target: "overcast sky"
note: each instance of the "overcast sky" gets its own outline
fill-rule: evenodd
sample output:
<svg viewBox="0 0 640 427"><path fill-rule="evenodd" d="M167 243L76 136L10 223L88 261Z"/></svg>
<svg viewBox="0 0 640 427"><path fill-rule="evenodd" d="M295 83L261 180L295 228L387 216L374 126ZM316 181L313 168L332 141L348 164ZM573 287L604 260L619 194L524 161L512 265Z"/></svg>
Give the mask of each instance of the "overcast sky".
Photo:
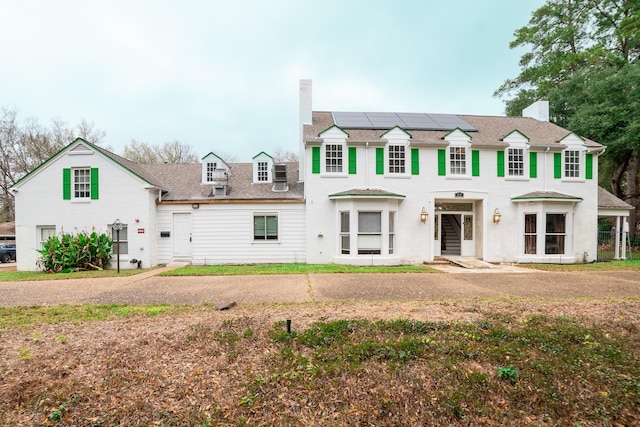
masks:
<svg viewBox="0 0 640 427"><path fill-rule="evenodd" d="M0 71L0 107L16 108L22 118L34 117L47 126L54 117L74 126L84 118L108 134L103 142L118 153L133 139L155 145L176 139L192 146L199 158L212 151L232 154L240 161L248 161L260 151L272 152L276 147L297 152L299 79L313 79L313 110L336 111L382 111L502 115L503 102L491 96L504 80L519 74L518 60L524 51L508 49L515 30L528 22L533 11L544 4L544 0L403 0L385 1L363 0L319 0L135 1L0 0L2 53Z"/></svg>

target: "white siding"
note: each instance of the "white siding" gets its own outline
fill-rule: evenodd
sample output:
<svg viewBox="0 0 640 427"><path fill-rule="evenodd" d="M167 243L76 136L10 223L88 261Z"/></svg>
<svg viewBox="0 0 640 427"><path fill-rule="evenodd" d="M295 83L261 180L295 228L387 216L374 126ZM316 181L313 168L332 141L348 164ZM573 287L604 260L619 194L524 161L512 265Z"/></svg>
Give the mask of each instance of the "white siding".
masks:
<svg viewBox="0 0 640 427"><path fill-rule="evenodd" d="M172 214L178 212L190 212L192 219L192 230L193 264L271 263L306 262L306 248L304 231L305 225L305 205L301 203L269 203L237 204L200 204L199 209L192 209L190 205L159 205L158 210L158 236L161 231L172 231ZM278 241L253 241L253 213L275 213L278 217ZM170 238L158 238L159 263L169 263L173 258L173 232Z"/></svg>
<svg viewBox="0 0 640 427"><path fill-rule="evenodd" d="M154 192L145 188L148 184L122 168L110 159L98 153L88 154L70 154L66 151L20 183L15 194L16 212L17 266L18 270L37 270L39 240L37 227L43 225L55 225L57 233L91 232L92 231L109 233L108 225L116 219L129 226L129 254L121 258L121 268L129 268L136 267L128 262L131 258L143 259L143 266L155 265L155 244L152 240L155 224L153 213L155 209ZM90 167L99 169L99 199L83 201L63 200L63 168ZM144 233L138 234L138 228L144 229Z"/></svg>

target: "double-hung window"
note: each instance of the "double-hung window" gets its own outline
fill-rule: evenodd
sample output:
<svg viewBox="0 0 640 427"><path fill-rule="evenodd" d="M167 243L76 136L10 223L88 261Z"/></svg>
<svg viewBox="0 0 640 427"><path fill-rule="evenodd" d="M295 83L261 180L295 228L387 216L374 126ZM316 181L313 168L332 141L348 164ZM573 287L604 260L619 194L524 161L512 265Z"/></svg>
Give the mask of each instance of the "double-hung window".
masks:
<svg viewBox="0 0 640 427"><path fill-rule="evenodd" d="M524 254L537 254L537 214L525 214L524 231Z"/></svg>
<svg viewBox="0 0 640 427"><path fill-rule="evenodd" d="M278 240L278 218L276 214L254 214L253 221L254 219L254 240Z"/></svg>
<svg viewBox="0 0 640 427"><path fill-rule="evenodd" d="M326 144L325 151L325 169L327 173L343 173L343 144Z"/></svg>
<svg viewBox="0 0 640 427"><path fill-rule="evenodd" d="M564 178L580 178L580 151L574 150L566 150L564 153Z"/></svg>
<svg viewBox="0 0 640 427"><path fill-rule="evenodd" d="M122 228L119 232L113 229L110 223L109 228L111 231L113 241L112 252L114 254L118 253L118 245L119 247L119 254L124 255L128 254L128 228L126 224L122 224Z"/></svg>
<svg viewBox="0 0 640 427"><path fill-rule="evenodd" d="M564 254L565 250L566 224L566 214L548 214L546 216L545 250L545 254Z"/></svg>
<svg viewBox="0 0 640 427"><path fill-rule="evenodd" d="M358 213L358 255L377 254L381 254L382 242L381 213L380 211L374 212L362 211Z"/></svg>
<svg viewBox="0 0 640 427"><path fill-rule="evenodd" d="M350 211L341 211L340 214L340 248L342 254L350 254Z"/></svg>
<svg viewBox="0 0 640 427"><path fill-rule="evenodd" d="M517 177L524 176L525 163L524 158L524 148L508 148L507 152L508 154L508 176Z"/></svg>
<svg viewBox="0 0 640 427"><path fill-rule="evenodd" d="M467 175L467 148L460 146L453 146L449 148L449 157L450 171L451 175Z"/></svg>
<svg viewBox="0 0 640 427"><path fill-rule="evenodd" d="M89 199L91 196L91 172L90 168L77 168L73 170L73 197L76 199Z"/></svg>
<svg viewBox="0 0 640 427"><path fill-rule="evenodd" d="M404 174L406 170L406 145L389 145L388 150L388 172L391 174Z"/></svg>

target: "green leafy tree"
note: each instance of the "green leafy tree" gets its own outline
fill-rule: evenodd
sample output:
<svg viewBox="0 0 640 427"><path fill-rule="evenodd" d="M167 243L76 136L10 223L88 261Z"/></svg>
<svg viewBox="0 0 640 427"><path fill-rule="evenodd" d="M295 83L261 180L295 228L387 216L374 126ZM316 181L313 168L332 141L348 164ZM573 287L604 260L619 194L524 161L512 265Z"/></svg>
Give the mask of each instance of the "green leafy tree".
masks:
<svg viewBox="0 0 640 427"><path fill-rule="evenodd" d="M505 112L509 115L520 115L523 108L538 99L547 98L550 102L550 119L555 123L607 146L607 152L601 160L601 178L606 179L613 193L638 207L638 170L640 147L638 104L637 95L640 77L637 70L640 57L640 0L548 0L542 7L534 11L527 25L515 31L511 48L525 47L529 50L521 57L519 75L506 81L494 94L505 99Z"/></svg>

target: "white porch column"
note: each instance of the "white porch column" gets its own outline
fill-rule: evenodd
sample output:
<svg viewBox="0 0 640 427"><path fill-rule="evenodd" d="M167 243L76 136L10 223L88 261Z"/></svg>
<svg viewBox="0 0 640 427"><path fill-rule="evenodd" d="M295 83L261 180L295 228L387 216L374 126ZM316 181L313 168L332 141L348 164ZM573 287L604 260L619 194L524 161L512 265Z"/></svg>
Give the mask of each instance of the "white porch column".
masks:
<svg viewBox="0 0 640 427"><path fill-rule="evenodd" d="M614 246L615 244L614 255L614 259L619 261L620 257L620 246L621 224L621 217L617 215L616 220L616 228L615 239Z"/></svg>

